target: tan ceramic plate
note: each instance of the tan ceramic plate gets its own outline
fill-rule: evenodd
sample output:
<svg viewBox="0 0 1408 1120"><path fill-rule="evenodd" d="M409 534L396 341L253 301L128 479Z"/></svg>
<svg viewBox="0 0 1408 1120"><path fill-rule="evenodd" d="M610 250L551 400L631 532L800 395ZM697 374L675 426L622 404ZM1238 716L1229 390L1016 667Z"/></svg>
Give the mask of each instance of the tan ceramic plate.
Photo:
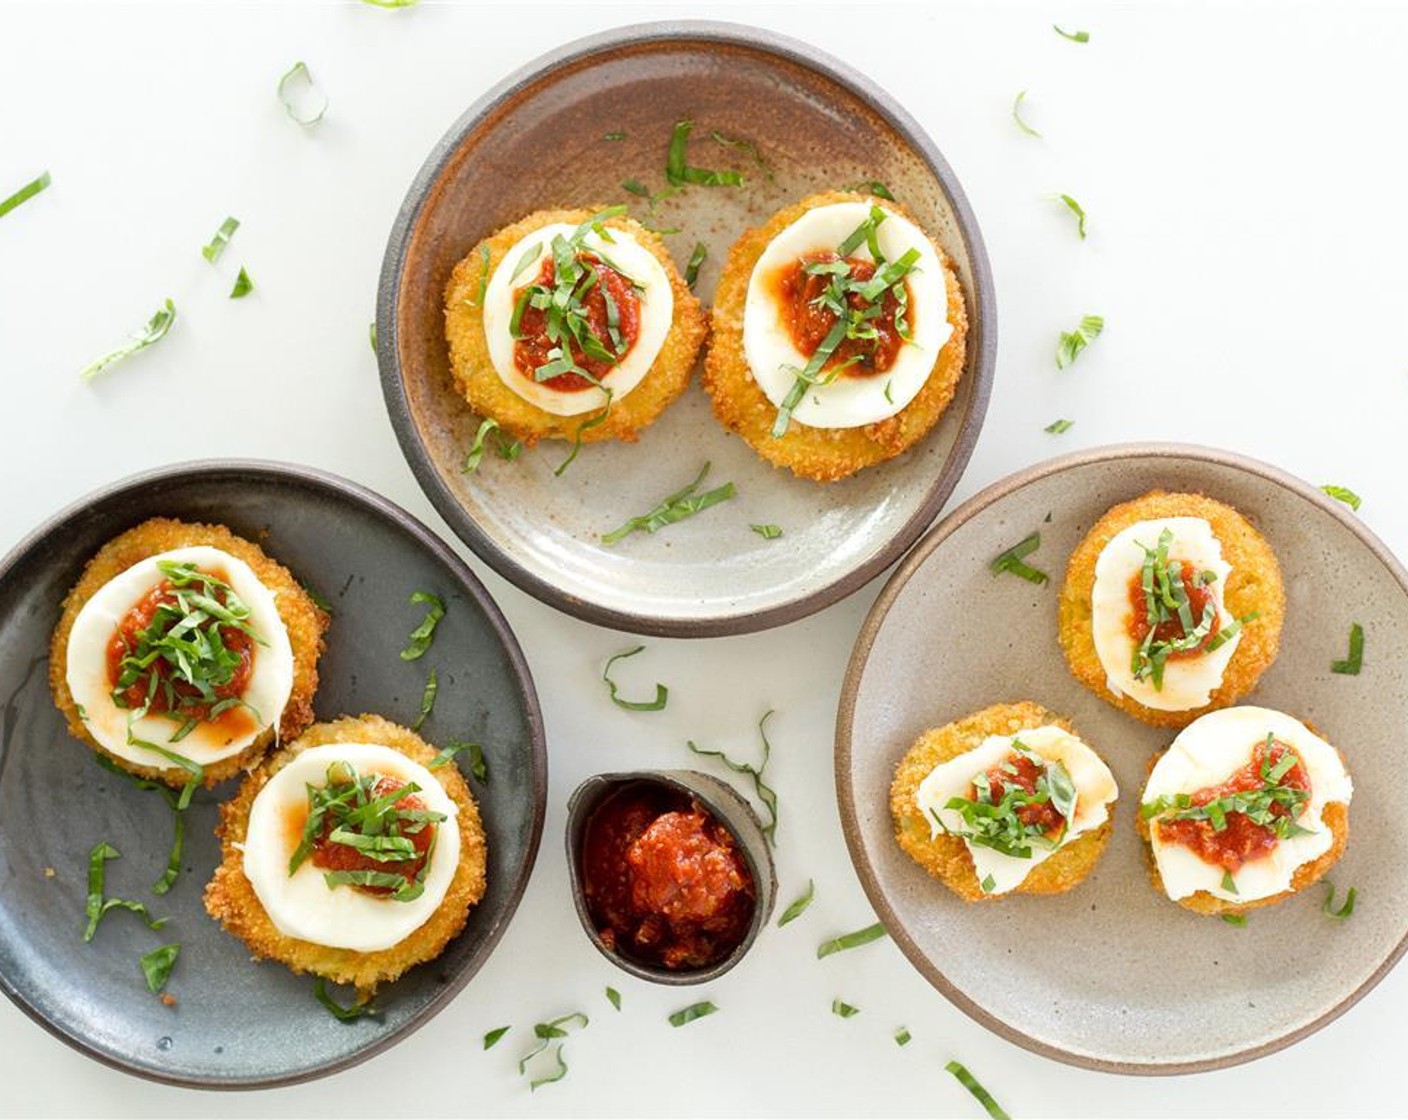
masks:
<svg viewBox="0 0 1408 1120"><path fill-rule="evenodd" d="M837 724L836 775L841 816L852 856L869 896L893 938L924 976L967 1013L1019 1045L1065 1062L1124 1073L1178 1073L1227 1066L1283 1048L1338 1016L1381 979L1404 952L1408 918L1408 835L1401 826L1401 741L1408 722L1408 573L1354 515L1297 479L1269 466L1223 452L1185 446L1148 444L1100 449L1055 460L1000 481L969 500L929 534L891 578L862 629L847 674ZM1356 783L1348 850L1332 878L1362 893L1352 920L1338 923L1322 914L1323 888L1251 915L1244 929L1194 915L1154 892L1133 822L1147 759L1173 735L1138 723L1081 688L1068 672L1056 639L1056 597L1068 555L1094 521L1112 505L1158 487L1203 492L1238 507L1269 540L1283 568L1288 600L1280 657L1247 700L1310 719L1344 752ZM887 794L896 762L921 732L993 703L1029 698L1068 716L1113 769L1121 788L1111 845L1091 878L1067 895L965 905L908 859L894 843ZM988 561L1035 529L1042 531L1041 549L1029 559L1053 577L1045 587L989 572ZM1365 669L1356 677L1331 675L1330 662L1344 656L1351 622L1366 627Z"/></svg>
<svg viewBox="0 0 1408 1120"><path fill-rule="evenodd" d="M626 27L568 45L491 89L448 132L413 183L388 244L378 304L379 362L388 409L409 463L430 499L460 537L504 576L551 605L598 623L645 633L698 637L755 630L800 618L852 592L903 554L936 516L969 458L986 406L994 362L995 316L990 272L976 224L953 173L918 124L872 82L805 44L742 26L688 22ZM798 479L767 464L717 423L697 382L635 445L591 444L560 479L552 474L567 446L553 441L509 464L486 454L478 474L463 475L461 465L478 423L452 389L443 330L442 288L455 263L486 235L532 211L549 206L631 203L638 217L650 217L621 183L631 178L660 191L671 130L684 117L697 121L690 159L741 170L750 180L744 189L694 187L660 205L653 222L683 230L665 238L682 271L697 239L709 248L697 290L707 306L728 248L742 232L808 192L879 179L912 211L952 257L968 298L970 360L957 396L930 437L900 458L829 486ZM735 482L737 498L654 536L636 534L609 548L598 538L690 481L706 460L713 464L710 485ZM771 180L744 154L710 141L712 130L754 143L771 165ZM769 542L750 530L751 523L780 525L785 538Z"/></svg>

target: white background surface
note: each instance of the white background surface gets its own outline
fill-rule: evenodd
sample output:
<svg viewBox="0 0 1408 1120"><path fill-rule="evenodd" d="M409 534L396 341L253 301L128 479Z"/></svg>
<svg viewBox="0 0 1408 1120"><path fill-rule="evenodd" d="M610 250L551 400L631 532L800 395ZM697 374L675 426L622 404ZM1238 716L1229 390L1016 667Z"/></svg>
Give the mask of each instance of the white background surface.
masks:
<svg viewBox="0 0 1408 1120"><path fill-rule="evenodd" d="M1056 4L556 6L431 4L392 13L357 4L49 4L0 4L0 196L50 168L54 187L0 221L0 547L86 491L143 468L194 456L248 455L297 460L340 472L395 499L450 538L404 465L386 417L367 334L384 240L405 189L430 147L468 103L510 70L579 35L640 19L705 15L753 22L809 40L879 80L929 129L968 190L993 258L1001 322L997 381L986 426L955 502L1008 472L1064 450L1131 439L1172 438L1230 447L1364 494L1363 519L1401 553L1408 545L1400 449L1408 394L1402 74L1408 10L1343 4ZM611 707L597 678L602 659L630 641L561 616L472 562L514 625L539 684L552 757L549 814L536 872L510 931L483 971L445 1012L394 1050L332 1080L279 1091L213 1098L130 1079L68 1050L7 1003L0 1007L0 1112L61 1115L310 1115L981 1114L942 1063L962 1059L1016 1116L1393 1114L1406 1108L1399 1088L1408 972L1400 969L1346 1016L1292 1050L1228 1072L1149 1081L1084 1072L1034 1057L974 1025L928 986L888 941L817 962L818 942L873 920L841 840L831 773L834 704L853 638L879 584L814 618L765 634L693 643L655 640L619 676L644 691L658 678L673 688L666 713L634 716ZM775 707L773 780L781 796L780 904L814 877L817 903L786 930L769 930L748 960L720 983L680 995L631 980L595 954L572 915L561 849L564 799L584 776L611 768L689 763L684 738L747 754L765 708ZM581 1008L593 1024L568 1042L569 1078L531 1095L514 1068L533 1022ZM86 387L76 371L143 323L168 295L181 318L165 342ZM327 120L309 133L287 119L273 93L279 74L301 57L332 98ZM1052 363L1056 335L1090 311L1106 316L1106 334L1063 374ZM198 253L227 213L244 223L216 269ZM664 1016L702 996L721 1006L719 1015L673 1031ZM1091 215L1085 243L1054 193L1071 192ZM1021 88L1038 140L1017 131L1008 108ZM243 303L225 299L242 262L258 287ZM155 407L192 406L193 424L153 424ZM1051 20L1092 31L1087 46L1059 39ZM504 1023L515 1030L484 1054L481 1034ZM863 1010L847 1021L828 1011L838 995ZM1076 421L1061 438L1041 431L1058 416ZM603 999L606 983L624 993L619 1015ZM915 1036L903 1051L890 1038L901 1023Z"/></svg>

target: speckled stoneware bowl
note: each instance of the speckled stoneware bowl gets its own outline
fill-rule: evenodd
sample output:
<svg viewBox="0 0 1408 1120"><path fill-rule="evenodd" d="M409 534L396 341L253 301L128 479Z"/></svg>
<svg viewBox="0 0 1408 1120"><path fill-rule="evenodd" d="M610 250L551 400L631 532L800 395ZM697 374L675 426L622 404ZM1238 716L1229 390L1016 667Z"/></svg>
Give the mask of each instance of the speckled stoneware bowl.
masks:
<svg viewBox="0 0 1408 1120"><path fill-rule="evenodd" d="M891 936L924 976L967 1013L1017 1044L1064 1062L1124 1073L1178 1073L1222 1067L1264 1055L1300 1039L1339 1015L1381 979L1404 952L1408 921L1408 838L1401 821L1401 741L1408 722L1408 573L1348 510L1281 470L1228 453L1186 446L1148 444L1100 449L1058 459L1002 480L965 503L928 535L887 584L860 633L847 675L837 723L836 780L843 827L864 886ZM1057 598L1069 553L1108 507L1156 488L1201 492L1234 505L1264 534L1281 563L1288 600L1280 656L1245 702L1287 711L1312 722L1344 753L1355 782L1348 850L1331 874L1341 890L1355 884L1361 897L1351 921L1335 921L1322 913L1323 885L1249 916L1245 929L1195 914L1167 900L1151 883L1134 819L1148 761L1174 734L1138 723L1085 690L1070 675L1056 639ZM888 797L895 765L921 732L995 703L1029 698L1067 717L1112 768L1121 789L1110 845L1089 879L1069 894L966 905L912 862L895 844ZM1045 587L989 572L991 559L1038 528L1042 547L1027 560L1052 576ZM1333 675L1330 661L1345 656L1349 626L1357 620L1367 629L1364 668L1359 676Z"/></svg>
<svg viewBox="0 0 1408 1120"><path fill-rule="evenodd" d="M773 909L777 885L773 857L759 819L747 802L729 784L708 774L691 770L616 772L593 776L581 784L569 799L566 832L566 852L574 904L583 928L593 945L612 963L639 978L662 984L680 986L709 982L733 968L748 952L767 923ZM755 884L756 902L752 919L745 937L730 955L710 967L682 971L671 970L642 963L605 945L589 912L584 893L581 859L587 825L598 808L611 796L634 785L657 785L694 797L727 828L745 858Z"/></svg>
<svg viewBox="0 0 1408 1120"><path fill-rule="evenodd" d="M445 1006L488 958L516 909L535 859L546 805L546 756L538 702L520 649L497 608L466 565L409 513L351 482L306 468L259 462L224 462L172 466L119 483L68 508L31 534L0 563L0 681L5 682L0 760L0 988L38 1023L92 1058L154 1080L201 1088L250 1088L301 1081L351 1066L403 1038ZM416 718L428 669L438 670L439 696L422 732L429 740L472 739L482 742L492 780L482 785L464 771L482 813L488 841L487 893L443 954L381 989L382 1017L341 1023L315 1002L310 976L296 976L278 962L253 963L247 946L221 929L205 912L201 895L219 858L216 808L238 788L235 780L197 794L188 812L182 874L168 895L153 897L150 887L166 863L172 816L162 799L95 765L93 752L69 735L47 687L48 649L61 601L102 542L156 515L222 523L258 544L334 607L314 705L319 719L372 711L408 725ZM82 943L89 850L105 839L123 854L107 868L107 894L143 901L171 923L156 933L120 910L107 916L92 943ZM404 663L397 654L425 611L407 602L415 589L438 593L448 608L428 654ZM183 946L166 990L179 1002L168 1008L147 992L138 957L171 940Z"/></svg>
<svg viewBox="0 0 1408 1120"><path fill-rule="evenodd" d="M404 453L424 490L455 532L502 575L545 602L601 625L667 636L706 636L757 630L799 618L854 591L900 556L935 518L968 460L985 412L995 356L995 307L990 272L976 223L952 171L919 125L873 82L808 45L755 28L683 21L622 28L570 44L507 78L474 103L436 147L413 183L391 233L380 282L377 321L379 362L386 403ZM553 476L569 445L551 440L510 463L486 453L477 474L461 473L478 421L453 389L444 334L443 289L453 267L482 238L534 210L556 206L631 203L638 218L647 216L641 200L621 187L630 178L661 190L670 132L683 117L697 121L690 159L740 170L749 178L745 189L695 187L659 204L653 223L683 230L665 238L682 271L697 240L710 250L696 290L707 306L730 244L784 205L809 193L870 180L882 180L952 256L968 300L968 363L958 394L935 430L909 453L841 482L821 485L773 468L718 424L697 381L635 444L589 444L562 478ZM656 535L635 534L609 548L598 538L688 483L708 460L711 486L733 481L738 497ZM710 141L710 131L753 142L771 166L769 177L744 153ZM785 538L765 541L749 524L779 524Z"/></svg>

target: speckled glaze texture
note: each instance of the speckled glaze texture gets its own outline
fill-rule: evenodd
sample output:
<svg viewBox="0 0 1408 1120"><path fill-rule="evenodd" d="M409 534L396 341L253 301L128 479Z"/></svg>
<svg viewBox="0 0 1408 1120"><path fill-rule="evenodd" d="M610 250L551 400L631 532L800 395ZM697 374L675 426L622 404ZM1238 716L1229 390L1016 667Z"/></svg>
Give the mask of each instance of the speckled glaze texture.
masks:
<svg viewBox="0 0 1408 1120"><path fill-rule="evenodd" d="M472 106L435 149L412 186L391 234L381 277L377 319L382 389L403 450L422 487L454 530L500 573L543 601L599 624L662 636L707 636L761 629L802 617L852 592L904 552L935 517L969 459L986 407L995 357L995 307L990 272L975 221L953 173L917 124L873 83L805 44L741 25L684 22L626 27L571 44L513 75ZM968 366L955 399L934 431L904 457L825 486L773 469L718 424L697 381L635 444L593 444L561 478L553 477L566 445L548 443L510 463L487 453L476 474L460 469L478 422L452 388L443 323L443 286L455 263L485 236L539 208L628 202L638 216L684 231L665 238L682 270L697 240L710 250L696 289L707 306L728 248L741 233L801 196L863 180L882 180L950 254L966 294L970 325ZM683 117L697 121L689 159L702 165L736 167L749 178L745 189L693 187L660 204L654 216L620 184L631 177L660 191L671 128ZM713 463L710 485L734 481L738 497L655 536L636 534L608 548L598 538L690 481L705 461ZM766 173L743 154L710 140L710 130L754 143L770 164ZM750 523L778 524L786 537L770 542L750 530ZM623 141L603 141L606 132L625 132Z"/></svg>
<svg viewBox="0 0 1408 1120"><path fill-rule="evenodd" d="M127 480L77 503L34 532L0 564L0 731L0 988L53 1034L100 1061L154 1080L205 1088L250 1088L300 1081L351 1066L401 1039L446 1005L488 957L517 906L537 853L546 801L546 756L537 699L519 648L495 604L461 560L402 509L347 481L302 467L240 461L178 465ZM157 514L220 523L256 542L334 607L314 710L319 720L368 711L408 724L416 718L428 669L439 671L439 698L422 731L429 740L473 739L483 743L492 781L471 783L489 836L488 892L441 957L413 970L377 995L382 1018L340 1023L314 1001L310 976L295 976L278 962L253 963L245 944L222 931L203 909L202 892L218 860L217 803L233 793L234 781L197 794L188 813L182 874L170 894L157 898L149 890L167 861L173 819L163 800L96 766L90 751L68 735L46 687L47 646L63 595L102 542ZM107 894L144 901L170 924L155 933L124 911L108 914L91 944L82 944L88 852L105 839L123 854L107 870ZM448 608L429 652L420 661L402 662L399 652L424 610L407 602L414 589L439 593ZM141 954L172 940L183 946L167 989L179 1002L169 1009L148 993L137 961Z"/></svg>
<svg viewBox="0 0 1408 1120"><path fill-rule="evenodd" d="M843 828L863 884L891 935L921 973L968 1014L1020 1045L1065 1062L1124 1073L1183 1073L1242 1062L1288 1045L1335 1018L1382 978L1403 952L1408 925L1408 836L1401 827L1399 744L1408 721L1408 574L1354 515L1306 484L1270 466L1223 452L1186 446L1145 444L1100 449L1054 460L996 483L960 507L929 534L891 578L862 629L848 670L837 722L836 779ZM1279 658L1244 702L1283 710L1315 725L1343 752L1355 781L1348 849L1332 878L1362 893L1352 921L1337 922L1322 914L1323 887L1251 916L1245 929L1188 912L1154 890L1134 821L1149 759L1174 733L1143 725L1093 696L1070 677L1056 639L1057 591L1069 552L1108 507L1159 487L1207 494L1237 507L1269 541L1285 573L1287 611ZM968 907L928 878L895 844L887 797L895 764L921 732L987 705L1026 697L1071 718L1114 771L1121 790L1110 847L1088 881L1067 895ZM989 560L1038 528L1043 543L1027 561L1052 575L1045 587L989 572ZM1365 668L1358 677L1331 674L1354 620L1366 626Z"/></svg>
<svg viewBox="0 0 1408 1120"><path fill-rule="evenodd" d="M758 817L748 803L727 782L693 769L663 771L637 771L595 775L581 784L569 798L566 832L566 851L573 901L583 929L590 941L609 961L636 977L665 985L684 986L712 981L739 964L769 920L775 902L777 883L771 849ZM745 938L730 956L707 968L677 971L641 964L605 946L587 907L581 871L581 857L587 824L595 810L615 791L637 784L659 784L693 796L728 829L743 854L754 881L756 896L754 914Z"/></svg>

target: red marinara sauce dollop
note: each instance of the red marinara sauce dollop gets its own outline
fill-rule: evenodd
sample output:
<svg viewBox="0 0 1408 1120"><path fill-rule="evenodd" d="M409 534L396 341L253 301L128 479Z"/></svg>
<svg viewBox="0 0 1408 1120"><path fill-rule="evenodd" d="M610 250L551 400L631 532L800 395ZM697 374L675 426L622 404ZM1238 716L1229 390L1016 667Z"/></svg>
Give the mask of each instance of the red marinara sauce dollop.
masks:
<svg viewBox="0 0 1408 1120"><path fill-rule="evenodd" d="M417 832L405 836L415 847L417 854L412 860L377 861L348 845L332 842L330 838L335 826L333 820L328 820L313 845L310 860L314 865L326 871L379 871L402 875L412 882L426 865L438 824L432 821ZM393 793L407 784L403 780L378 774L368 793L374 799ZM425 810L426 804L412 792L393 803L396 810L405 811ZM392 894L392 888L354 885L354 889L373 895L382 896ZM306 802L302 807L301 819L297 822L297 831L300 835L307 817Z"/></svg>
<svg viewBox="0 0 1408 1120"><path fill-rule="evenodd" d="M139 637L150 626L161 606L175 604L175 590L170 580L163 580L134 604L118 623L106 649L106 668L110 688L115 689L120 678L122 660L136 649ZM242 697L248 687L253 673L255 645L249 636L238 628L211 622L220 628L220 639L226 648L240 657L229 682L213 689L218 700ZM194 702L200 699L199 691L184 681L174 679L171 683L181 718L207 719L210 710L208 705ZM148 671L122 694L130 710L137 710L148 704ZM160 714L171 710L166 690L159 687L150 697L148 712ZM217 722L253 725L253 719L243 708L235 707L224 712ZM156 658L151 667L164 682L170 679L170 668L162 658ZM223 573L205 572L223 581L228 582ZM223 602L226 594L217 589L216 600Z"/></svg>
<svg viewBox="0 0 1408 1120"><path fill-rule="evenodd" d="M836 263L843 259L833 252L807 254L778 272L775 283L775 292L783 323L799 353L811 357L837 322L839 316L819 302L830 281L830 275L806 272L806 265ZM843 371L843 376L863 377L888 372L904 343L896 323L900 303L893 286L880 298L881 313L868 324L875 329L876 337L864 339L844 338L822 368L824 372L841 363L852 362ZM844 259L854 280L864 282L874 277L875 265L871 261L855 257ZM904 285L907 301L906 320L911 334L914 326L915 306L907 281L899 281ZM847 298L849 305L858 310L867 306L858 293L850 293Z"/></svg>
<svg viewBox="0 0 1408 1120"><path fill-rule="evenodd" d="M1045 772L1045 767L1030 757L1015 752L986 772L993 804L998 804L1009 789L1019 789L1029 794L1036 793L1036 782ZM1025 825L1039 828L1047 835L1060 830L1067 821L1053 802L1049 800L1043 803L1022 806L1016 809L1017 818ZM975 798L977 793L975 788L969 798Z"/></svg>
<svg viewBox="0 0 1408 1120"><path fill-rule="evenodd" d="M1214 602L1211 586L1202 582L1192 562L1183 561L1180 576L1195 626L1200 621L1207 606ZM1135 575L1129 583L1129 599L1132 609L1127 631L1137 645L1143 642L1150 629L1147 599L1141 583L1141 575ZM1154 640L1160 642L1170 642L1184 638L1186 633L1180 619L1175 616L1154 626ZM1215 612L1210 629L1203 641L1192 649L1170 651L1167 656L1170 660L1196 656L1203 652L1219 631L1221 623L1220 616Z"/></svg>
<svg viewBox="0 0 1408 1120"><path fill-rule="evenodd" d="M688 796L662 786L636 782L610 795L592 814L586 826L581 861L584 894L592 920L606 946L640 961L673 969L705 968L727 957L743 941L753 917L756 895L754 879L732 835L712 814Z"/></svg>
<svg viewBox="0 0 1408 1120"><path fill-rule="evenodd" d="M1220 866L1229 872L1236 872L1244 863L1268 855L1280 841L1272 826L1256 824L1243 812L1226 813L1226 827L1219 831L1207 820L1161 820L1156 823L1163 842L1185 845L1206 862ZM1274 768L1292 748L1275 740L1269 746L1262 740L1257 744L1248 763L1236 771L1221 785L1203 788L1191 795L1191 804L1199 807L1231 794L1256 791L1264 788L1263 765ZM1308 773L1297 755L1297 761L1279 780L1279 786L1310 792L1311 786ZM1289 814L1283 805L1274 802L1270 812L1280 818Z"/></svg>
<svg viewBox="0 0 1408 1120"><path fill-rule="evenodd" d="M613 351L605 294L609 292L618 312L617 332L623 344L623 352L612 361L589 357L574 343L569 351L573 361L599 381L627 356L639 336L641 320L641 297L632 281L591 253L580 253L577 258L580 264L596 273L598 279L580 300L591 334L609 350ZM548 311L528 305L522 315L514 348L514 359L517 369L530 380L535 380L535 371L552 360L548 353L563 346L561 342L552 340L547 333ZM566 372L541 383L559 392L576 392L593 388L592 382L573 372ZM552 290L555 283L555 264L550 254L544 262L534 283Z"/></svg>

